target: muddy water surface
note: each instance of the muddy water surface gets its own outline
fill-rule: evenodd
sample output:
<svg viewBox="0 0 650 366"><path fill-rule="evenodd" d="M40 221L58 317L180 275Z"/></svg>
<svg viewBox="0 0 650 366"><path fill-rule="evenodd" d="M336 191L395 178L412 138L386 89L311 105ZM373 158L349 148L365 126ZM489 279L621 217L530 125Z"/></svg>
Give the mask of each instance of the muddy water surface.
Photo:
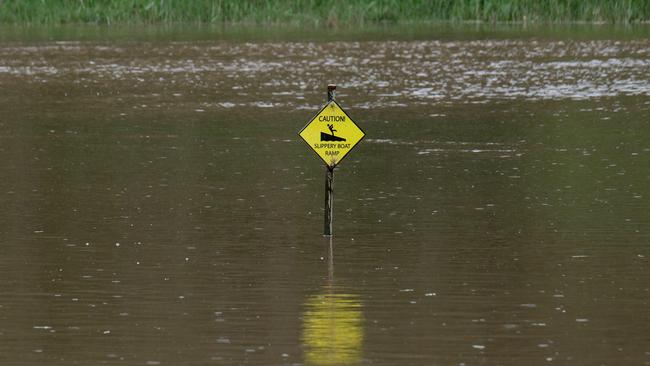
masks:
<svg viewBox="0 0 650 366"><path fill-rule="evenodd" d="M10 365L236 365L393 365L650 364L650 269L648 264L650 229L650 41L643 37L521 37L519 33L440 38L434 31L427 37L345 37L341 39L230 39L226 37L175 40L107 38L76 40L6 39L0 45L0 300L0 363ZM340 86L337 98L368 135L335 172L335 236L331 242L321 236L324 168L296 134L324 102L326 84L333 82Z"/></svg>

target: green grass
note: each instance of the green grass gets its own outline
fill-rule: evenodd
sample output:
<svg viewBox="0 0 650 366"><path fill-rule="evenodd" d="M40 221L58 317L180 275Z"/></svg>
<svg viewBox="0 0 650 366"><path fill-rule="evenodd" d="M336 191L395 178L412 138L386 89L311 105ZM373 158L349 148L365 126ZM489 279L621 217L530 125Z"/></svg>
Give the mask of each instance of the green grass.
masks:
<svg viewBox="0 0 650 366"><path fill-rule="evenodd" d="M594 22L629 23L650 21L650 0L112 0L0 0L0 24L48 24L81 23L111 24L118 23L138 24L191 23L221 24L226 23L283 24L323 26L343 26L385 23L400 23L420 21L466 21L551 23L568 22Z"/></svg>

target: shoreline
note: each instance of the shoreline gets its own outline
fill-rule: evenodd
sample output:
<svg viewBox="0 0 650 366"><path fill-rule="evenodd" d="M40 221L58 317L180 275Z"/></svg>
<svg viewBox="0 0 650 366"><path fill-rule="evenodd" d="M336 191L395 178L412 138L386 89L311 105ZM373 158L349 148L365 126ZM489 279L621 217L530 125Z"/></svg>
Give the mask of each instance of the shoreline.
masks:
<svg viewBox="0 0 650 366"><path fill-rule="evenodd" d="M402 25L414 22L483 22L487 23L510 22L537 24L579 22L605 24L634 24L650 22L650 4L644 1L614 0L583 0L577 1L531 0L412 0L405 2L390 0L348 0L340 2L299 0L214 0L192 1L138 0L108 2L96 0L65 0L48 2L35 0L0 0L0 25L30 24L35 25L85 24L111 25L115 24L154 25L179 23L212 25L247 24L265 25L282 24L301 26L308 25L327 28L389 24Z"/></svg>
<svg viewBox="0 0 650 366"><path fill-rule="evenodd" d="M29 41L74 41L78 40L139 41L169 40L174 41L194 40L255 41L362 41L453 39L485 38L504 39L508 38L535 39L633 39L650 37L650 23L626 24L608 24L579 22L540 24L509 22L488 23L484 22L410 22L401 24L340 27L326 29L315 26L308 26L268 24L233 23L220 25L210 24L176 23L166 24L114 24L110 25L82 24L40 24L0 25L0 42Z"/></svg>

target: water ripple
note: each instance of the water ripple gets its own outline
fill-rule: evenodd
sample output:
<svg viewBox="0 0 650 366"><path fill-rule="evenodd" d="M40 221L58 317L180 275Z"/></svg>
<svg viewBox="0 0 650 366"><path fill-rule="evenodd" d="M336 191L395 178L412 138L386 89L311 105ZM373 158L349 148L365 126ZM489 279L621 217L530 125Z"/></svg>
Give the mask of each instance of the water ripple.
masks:
<svg viewBox="0 0 650 366"><path fill-rule="evenodd" d="M0 81L43 83L74 83L83 87L105 84L154 85L175 89L191 88L198 93L213 93L215 108L229 108L241 105L254 105L261 108L287 106L296 109L311 108L305 97L311 97L316 86L334 77L343 90L355 89L363 100L352 101L351 105L358 108L396 107L445 101L477 102L510 99L540 100L557 99L582 99L628 95L650 95L650 40L615 41L472 40L468 41L309 42L275 43L183 42L108 45L80 42L55 42L36 45L9 45L0 49Z"/></svg>

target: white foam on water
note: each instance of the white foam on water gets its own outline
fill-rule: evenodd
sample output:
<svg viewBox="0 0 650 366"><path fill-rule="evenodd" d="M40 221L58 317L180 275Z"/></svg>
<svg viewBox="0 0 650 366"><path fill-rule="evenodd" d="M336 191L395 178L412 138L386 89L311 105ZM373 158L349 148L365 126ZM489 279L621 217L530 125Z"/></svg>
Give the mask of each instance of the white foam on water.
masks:
<svg viewBox="0 0 650 366"><path fill-rule="evenodd" d="M650 40L574 40L486 39L488 40L352 42L267 42L263 43L193 42L99 45L88 42L53 42L34 45L11 45L0 49L0 79L17 78L28 83L74 83L87 88L119 82L129 85L172 85L179 90L191 88L196 94L219 93L213 100L224 108L255 106L260 108L287 107L293 109L312 109L314 104L312 90L332 75L337 75L342 90L363 90L363 99L349 102L350 108L366 109L406 107L415 104L451 102L482 103L493 100L551 100L572 99L577 100L621 96L650 96ZM181 94L175 93L178 103L182 102Z"/></svg>

